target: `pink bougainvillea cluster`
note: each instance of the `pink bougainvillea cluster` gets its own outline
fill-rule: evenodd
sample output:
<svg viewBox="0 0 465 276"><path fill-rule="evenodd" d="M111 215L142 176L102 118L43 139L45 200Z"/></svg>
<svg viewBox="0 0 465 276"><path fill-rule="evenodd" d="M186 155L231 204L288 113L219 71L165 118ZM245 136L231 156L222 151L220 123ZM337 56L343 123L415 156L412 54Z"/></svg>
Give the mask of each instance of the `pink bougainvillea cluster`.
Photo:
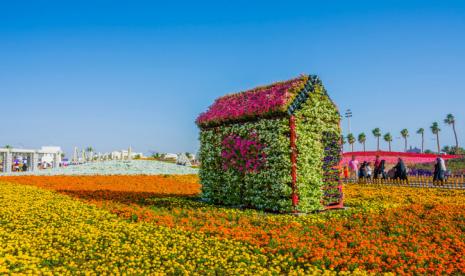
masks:
<svg viewBox="0 0 465 276"><path fill-rule="evenodd" d="M236 94L224 96L216 100L209 110L201 114L197 119L197 124L203 126L217 124L224 122L256 117L258 115L265 115L285 111L288 105L293 99L297 92L305 85L306 79L304 76L284 82L280 82L269 86L256 88L251 90Z"/></svg>
<svg viewBox="0 0 465 276"><path fill-rule="evenodd" d="M237 135L229 135L224 138L222 142L222 151L221 155L223 160L223 170L233 169L241 173L249 173L258 172L265 165L266 159L266 155L264 152L265 145L261 144L258 140L258 136L254 132L247 138L243 138Z"/></svg>

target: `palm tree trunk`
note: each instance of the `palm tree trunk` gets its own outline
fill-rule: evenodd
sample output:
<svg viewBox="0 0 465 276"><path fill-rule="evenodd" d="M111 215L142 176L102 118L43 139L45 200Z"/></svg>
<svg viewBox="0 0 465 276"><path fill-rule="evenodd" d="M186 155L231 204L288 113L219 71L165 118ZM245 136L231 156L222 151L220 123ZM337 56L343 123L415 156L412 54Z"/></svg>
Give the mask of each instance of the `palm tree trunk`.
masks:
<svg viewBox="0 0 465 276"><path fill-rule="evenodd" d="M378 136L377 141L377 151L381 150L380 149L380 139Z"/></svg>
<svg viewBox="0 0 465 276"><path fill-rule="evenodd" d="M391 142L388 142L389 146L389 151L391 152L392 151L391 148Z"/></svg>
<svg viewBox="0 0 465 276"><path fill-rule="evenodd" d="M424 133L422 133L422 142L421 153L424 153Z"/></svg>
<svg viewBox="0 0 465 276"><path fill-rule="evenodd" d="M354 151L354 144L351 144L351 149L353 153Z"/></svg>
<svg viewBox="0 0 465 276"><path fill-rule="evenodd" d="M456 154L458 154L459 148L458 138L456 130L455 123L452 124L452 125L454 133L456 144Z"/></svg>
<svg viewBox="0 0 465 276"><path fill-rule="evenodd" d="M404 138L405 142L404 140L405 143L404 150L404 152L407 152L407 147L408 145L407 138Z"/></svg>
<svg viewBox="0 0 465 276"><path fill-rule="evenodd" d="M437 135L437 140L438 154L441 152L440 149L439 132L438 134L437 132L436 137Z"/></svg>
<svg viewBox="0 0 465 276"><path fill-rule="evenodd" d="M363 149L365 153L366 151L366 146L364 141L363 145Z"/></svg>

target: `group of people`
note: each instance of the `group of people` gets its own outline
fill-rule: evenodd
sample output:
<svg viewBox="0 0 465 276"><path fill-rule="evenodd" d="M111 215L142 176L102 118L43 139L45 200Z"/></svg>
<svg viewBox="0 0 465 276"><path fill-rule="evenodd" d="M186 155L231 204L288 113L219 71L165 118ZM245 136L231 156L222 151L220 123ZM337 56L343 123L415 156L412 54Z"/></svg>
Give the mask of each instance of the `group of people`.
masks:
<svg viewBox="0 0 465 276"><path fill-rule="evenodd" d="M345 166L343 170L343 177L347 180L351 180L355 181L359 179L393 179L408 180L408 169L401 157L397 159L397 164L388 171L386 167L386 160L380 160L380 156L377 156L373 165L368 161L364 161L361 165L354 155L352 158L349 162L348 166ZM435 167L434 165L433 181L444 181L447 176L447 170L445 160L439 156L436 160Z"/></svg>
<svg viewBox="0 0 465 276"><path fill-rule="evenodd" d="M23 160L21 161L16 159L13 165L12 170L14 172L26 172L28 169L27 160Z"/></svg>
<svg viewBox="0 0 465 276"><path fill-rule="evenodd" d="M27 159L22 159L24 160L14 160L14 162L11 169L12 169L12 172L25 172L29 170ZM37 165L39 169L43 169L52 168L52 164L46 163L48 162L41 162ZM4 170L2 166L4 165L0 164L0 172Z"/></svg>
<svg viewBox="0 0 465 276"><path fill-rule="evenodd" d="M408 180L408 173L407 168L405 164L401 158L398 159L398 163L390 170L387 173L386 168L386 160L380 160L379 156L376 157L374 164L370 163L372 162L365 161L361 164L353 155L352 160L349 162L348 167L344 167L344 176L347 180L349 178L354 180L361 179L384 179L391 178L395 179Z"/></svg>

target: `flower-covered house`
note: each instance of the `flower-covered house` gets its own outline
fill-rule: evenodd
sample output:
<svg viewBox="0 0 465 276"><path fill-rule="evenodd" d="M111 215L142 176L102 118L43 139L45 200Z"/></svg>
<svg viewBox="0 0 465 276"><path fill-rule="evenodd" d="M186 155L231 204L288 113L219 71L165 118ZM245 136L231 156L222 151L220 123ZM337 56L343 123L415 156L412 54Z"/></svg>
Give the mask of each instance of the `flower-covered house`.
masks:
<svg viewBox="0 0 465 276"><path fill-rule="evenodd" d="M280 212L307 212L322 209L326 206L334 205L341 206L342 196L337 167L341 158L340 131L340 115L337 108L329 97L320 80L315 76L303 75L290 80L259 87L239 93L227 95L217 99L206 112L199 115L196 122L200 129L200 177L202 185L202 198L211 203Z"/></svg>

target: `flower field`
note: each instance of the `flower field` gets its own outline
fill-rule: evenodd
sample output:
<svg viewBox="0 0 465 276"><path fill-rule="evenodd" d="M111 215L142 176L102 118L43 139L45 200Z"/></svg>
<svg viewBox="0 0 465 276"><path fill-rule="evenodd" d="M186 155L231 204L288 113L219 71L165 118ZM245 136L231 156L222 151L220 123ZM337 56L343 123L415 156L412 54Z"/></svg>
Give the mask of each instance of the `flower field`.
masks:
<svg viewBox="0 0 465 276"><path fill-rule="evenodd" d="M277 273L281 271L292 272L299 272L288 266L285 257L270 259L258 249L232 240L227 240L210 237L201 233L188 232L161 227L148 223L132 223L121 220L108 212L55 193L27 186L1 183L0 188L1 197L0 228L0 273L17 273L38 274L42 273L65 274L77 273L112 274L124 273L131 274L141 274L155 271L170 274L223 274L230 272L237 274ZM316 273L320 271L316 269L308 269Z"/></svg>
<svg viewBox="0 0 465 276"><path fill-rule="evenodd" d="M349 185L344 188L347 210L311 214L303 216L279 215L256 211L217 207L197 200L200 186L196 175L178 176L106 176L0 177L0 242L8 245L0 249L0 271L73 273L73 271L142 273L153 270L170 274L180 274L187 271L198 274L277 274L281 273L302 274L334 274L342 272L382 274L386 273L427 275L436 274L465 274L465 191L396 187Z"/></svg>

